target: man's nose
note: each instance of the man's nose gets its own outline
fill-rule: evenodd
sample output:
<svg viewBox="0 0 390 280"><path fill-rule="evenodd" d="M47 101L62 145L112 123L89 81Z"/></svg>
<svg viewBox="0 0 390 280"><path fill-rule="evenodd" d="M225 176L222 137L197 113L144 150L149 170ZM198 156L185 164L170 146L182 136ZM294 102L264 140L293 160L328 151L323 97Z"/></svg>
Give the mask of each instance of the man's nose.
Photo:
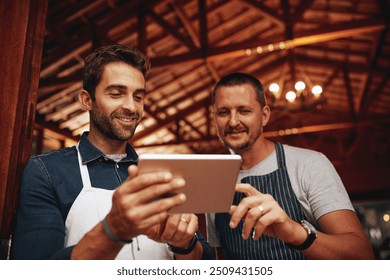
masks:
<svg viewBox="0 0 390 280"><path fill-rule="evenodd" d="M126 109L132 112L136 111L136 107L135 102L132 96L131 95L127 96L127 97L123 99L123 103L122 105L123 109Z"/></svg>
<svg viewBox="0 0 390 280"><path fill-rule="evenodd" d="M239 122L240 122L238 117L237 114L232 113L230 116L229 121L229 125L233 127L239 124Z"/></svg>

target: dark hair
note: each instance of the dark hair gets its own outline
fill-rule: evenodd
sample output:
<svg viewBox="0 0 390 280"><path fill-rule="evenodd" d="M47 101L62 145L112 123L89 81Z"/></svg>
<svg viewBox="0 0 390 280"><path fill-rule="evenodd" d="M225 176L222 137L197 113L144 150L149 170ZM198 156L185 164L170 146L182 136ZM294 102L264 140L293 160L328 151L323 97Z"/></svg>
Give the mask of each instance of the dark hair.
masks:
<svg viewBox="0 0 390 280"><path fill-rule="evenodd" d="M107 64L115 62L123 62L139 70L143 75L145 79L150 68L150 62L148 58L136 48L129 46L116 44L118 45L110 45L101 47L97 49L92 53L86 57L84 66L83 71L83 87L91 96L92 100L96 99L95 98L95 90L101 79L104 68Z"/></svg>
<svg viewBox="0 0 390 280"><path fill-rule="evenodd" d="M266 101L264 93L263 86L259 80L253 76L249 74L237 72L236 73L232 73L225 76L221 78L219 82L217 82L212 91L212 104L216 103L215 102L215 95L218 88L223 87L231 87L240 85L249 84L254 88L256 95L256 99L262 107L266 106Z"/></svg>

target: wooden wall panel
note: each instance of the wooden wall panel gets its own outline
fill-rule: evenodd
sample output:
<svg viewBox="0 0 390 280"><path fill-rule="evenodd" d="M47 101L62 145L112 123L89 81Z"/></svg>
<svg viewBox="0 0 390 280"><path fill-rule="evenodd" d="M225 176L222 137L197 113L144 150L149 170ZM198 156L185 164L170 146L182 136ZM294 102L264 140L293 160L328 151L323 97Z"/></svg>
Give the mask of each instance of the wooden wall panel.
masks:
<svg viewBox="0 0 390 280"><path fill-rule="evenodd" d="M32 129L34 121L36 103L43 44L46 20L47 6L47 0L6 0L0 2L0 32L1 36L0 49L0 145L1 152L0 171L0 233L2 239L9 239L18 200L20 178L24 167L30 155L32 136Z"/></svg>

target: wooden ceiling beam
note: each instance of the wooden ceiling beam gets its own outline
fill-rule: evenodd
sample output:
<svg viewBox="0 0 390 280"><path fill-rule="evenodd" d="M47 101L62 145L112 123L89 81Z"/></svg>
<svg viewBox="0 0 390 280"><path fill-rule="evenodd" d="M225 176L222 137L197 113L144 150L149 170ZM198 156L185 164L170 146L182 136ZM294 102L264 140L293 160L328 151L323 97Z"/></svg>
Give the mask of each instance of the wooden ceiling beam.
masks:
<svg viewBox="0 0 390 280"><path fill-rule="evenodd" d="M258 30L255 28L259 25L258 24L257 22L247 22L245 19L249 16L247 11L247 13L242 13L237 16L236 16L228 22L223 23L211 31L213 33L219 33L218 30L224 30L230 27L226 27L227 24L234 24L236 21L238 25L239 24L239 29L238 28L231 33L227 34L225 34L221 40L212 43L215 45L222 46L231 44L232 40L237 42L237 33L245 33L247 29L248 30L256 30L256 33L253 33L252 38L259 38L263 37L263 34L266 33L271 30L273 30L276 28L274 26L270 26L263 28L265 29ZM241 22L243 22L244 23L238 24Z"/></svg>
<svg viewBox="0 0 390 280"><path fill-rule="evenodd" d="M203 83L202 85L192 90L186 94L184 94L179 98L176 99L165 106L159 107L154 111L152 111L154 115L158 115L156 114L167 111L169 108L177 106L180 103L190 98L194 95L198 93L202 92L210 88L212 86L211 85L207 83Z"/></svg>
<svg viewBox="0 0 390 280"><path fill-rule="evenodd" d="M82 79L82 70L80 69L70 75L62 77L63 78L53 78L46 80L41 80L39 86L38 96L38 100L44 98L46 99L48 97L47 94L53 92L59 91L63 89L71 86L75 83L80 82Z"/></svg>
<svg viewBox="0 0 390 280"><path fill-rule="evenodd" d="M354 100L349 73L348 66L346 65L343 70L343 77L346 89L348 102L350 114L352 120L356 120L356 113L355 109Z"/></svg>
<svg viewBox="0 0 390 280"><path fill-rule="evenodd" d="M81 105L81 104L78 100L75 102L69 103L69 104L56 111L53 112L46 115L45 120L48 121L57 121L64 120L68 119L68 116L73 114L78 111L84 110Z"/></svg>
<svg viewBox="0 0 390 280"><path fill-rule="evenodd" d="M146 13L145 8L143 4L138 5L137 23L138 43L138 47L140 51L146 54L147 48L147 32L146 30L147 26Z"/></svg>
<svg viewBox="0 0 390 280"><path fill-rule="evenodd" d="M66 129L61 129L59 128L57 123L55 122L49 121L45 121L44 117L41 115L37 114L35 118L34 128L41 129L39 130L47 129L53 132L58 135L62 136L62 140L68 139L72 139L72 140L76 141L80 140L78 136L74 136L70 130Z"/></svg>
<svg viewBox="0 0 390 280"><path fill-rule="evenodd" d="M349 37L369 32L377 32L384 29L385 26L382 20L374 19L349 23L350 22L315 29L308 32L300 33L295 34L295 38L291 40L287 40L285 43L286 48L292 48L307 45L315 44L327 41L334 40L341 38ZM212 61L217 60L223 60L229 58L244 56L248 55L248 50L249 49L254 49L249 55L257 54L256 49L260 44L258 40L250 40L236 44L231 44L226 46L213 48L208 50L207 59ZM192 63L202 59L202 55L199 53L187 53L179 55L166 57L158 57L153 59L153 63L154 67L160 67L180 63ZM275 38L268 43L263 43L263 49L265 54L267 51L267 45L272 44L278 47L281 40L275 40ZM275 48L271 51L278 51L281 49Z"/></svg>
<svg viewBox="0 0 390 280"><path fill-rule="evenodd" d="M205 0L198 0L198 4L199 28L199 35L201 47L201 52L203 57L206 58L207 56L207 52L209 45L208 38L208 34L207 13L207 5Z"/></svg>
<svg viewBox="0 0 390 280"><path fill-rule="evenodd" d="M344 67L345 63L348 63L349 70L355 73L366 73L371 69L374 73L380 75L384 75L388 69L371 68L371 66L366 64L367 63L359 63L347 62L343 60L339 60L331 59L327 57L325 61L322 57L319 58L309 57L302 55L296 54L295 56L300 63L301 64L305 64L309 66L321 66L331 68L331 69L340 68Z"/></svg>
<svg viewBox="0 0 390 280"><path fill-rule="evenodd" d="M192 76L195 72L201 71L201 69L205 66L202 64L198 64L200 65L195 65L195 67L190 69L190 70L185 73L174 79L172 79L166 83L161 85L162 86L157 87L152 90L148 92L147 91L147 96L150 96L156 93L158 93L165 90L167 88L168 88L174 84L180 83L181 80L185 80Z"/></svg>
<svg viewBox="0 0 390 280"><path fill-rule="evenodd" d="M291 42L286 42L286 45L291 48L300 46L305 45L315 44L323 42L335 40L341 38L345 38L350 37L361 34L381 31L386 27L382 19L371 19L367 20L355 21L339 23L335 25L323 27L298 34Z"/></svg>
<svg viewBox="0 0 390 280"><path fill-rule="evenodd" d="M73 11L76 11L59 22L66 24L73 21L78 18L82 17L87 13L93 9L106 2L106 0L96 0L79 9L73 9ZM83 3L83 0L82 2L79 3Z"/></svg>
<svg viewBox="0 0 390 280"><path fill-rule="evenodd" d="M374 118L363 120L354 121L348 122L333 123L313 125L298 127L292 127L284 129L279 130L267 131L263 132L265 137L275 137L292 135L296 134L309 133L321 132L325 131L338 130L342 129L342 130L361 127L375 127L384 123L390 123L390 117L387 116L382 118Z"/></svg>
<svg viewBox="0 0 390 280"><path fill-rule="evenodd" d="M205 136L200 130L187 120L186 119L182 119L185 123L187 125L191 128L191 130L196 132L200 137L205 137Z"/></svg>
<svg viewBox="0 0 390 280"><path fill-rule="evenodd" d="M285 36L287 40L293 39L293 25L291 24L290 11L290 5L289 0L280 0L281 5L282 9L282 16L284 20L284 24Z"/></svg>
<svg viewBox="0 0 390 280"><path fill-rule="evenodd" d="M370 70L366 73L368 74L364 76L361 88L360 89L359 95L360 97L358 107L357 106L358 115L361 115L363 109L363 105L365 104L367 97L369 93L369 89L371 85L372 79L372 71Z"/></svg>
<svg viewBox="0 0 390 280"><path fill-rule="evenodd" d="M198 48L200 48L201 44L196 32L196 31L185 12L180 5L177 5L174 0L173 2L168 5L174 10L174 11L182 23L184 27L191 39L194 45Z"/></svg>
<svg viewBox="0 0 390 280"><path fill-rule="evenodd" d="M247 6L251 8L253 8L262 16L266 18L278 26L283 28L285 27L285 23L284 22L280 20L280 15L274 10L265 5L260 2L256 2L252 0L235 0L241 2Z"/></svg>
<svg viewBox="0 0 390 280"><path fill-rule="evenodd" d="M324 84L323 87L325 89L327 89L329 86L337 76L338 76L341 69L341 67L336 67L338 68L335 68L332 74L327 80Z"/></svg>
<svg viewBox="0 0 390 280"><path fill-rule="evenodd" d="M90 38L84 38L81 40L79 40L68 47L64 48L59 48L59 50L43 58L42 63L41 74L41 78L46 76L62 65L66 63L74 57L91 49L92 47L92 42L90 42ZM144 3L146 5L153 5L157 0L133 0L117 8L118 12L106 17L102 20L100 22L96 22L96 28L98 28L100 34L106 34L115 26L125 21L127 21L133 17L137 11L137 7L140 3Z"/></svg>
<svg viewBox="0 0 390 280"><path fill-rule="evenodd" d="M206 63L205 64L213 79L216 84L219 80L220 80L221 76L218 72L218 71L212 62L206 60Z"/></svg>
<svg viewBox="0 0 390 280"><path fill-rule="evenodd" d="M73 1L73 3L69 3L69 8L66 9L62 8L60 13L55 16L50 16L50 18L52 18L56 19L56 21L52 23L60 29L62 29L66 27L66 25L83 16L106 1L107 0L98 0L87 3L87 1Z"/></svg>
<svg viewBox="0 0 390 280"><path fill-rule="evenodd" d="M110 30L114 29L118 26L125 26L122 28L127 28L126 23L130 21L133 21L138 12L139 5L145 5L151 1L139 0L133 0L128 2L122 6L118 6L115 12L98 22L96 23L99 25L99 29L102 34L109 34Z"/></svg>
<svg viewBox="0 0 390 280"><path fill-rule="evenodd" d="M38 111L42 109L43 107L52 105L52 103L59 99L66 98L68 94L72 93L81 89L82 87L82 81L79 81L79 82L71 84L70 86L65 88L59 92L46 98L38 103L37 105L37 109Z"/></svg>
<svg viewBox="0 0 390 280"><path fill-rule="evenodd" d="M312 5L314 1L315 0L307 0L305 1L301 1L297 7L294 13L291 17L290 20L289 24L293 25L302 19L303 15Z"/></svg>
<svg viewBox="0 0 390 280"><path fill-rule="evenodd" d="M145 6L144 7L145 11L153 20L156 23L166 32L171 35L178 41L188 48L190 51L194 51L196 48L192 41L185 37L177 31L178 27L177 26L173 26L166 21L161 17L158 15L151 9Z"/></svg>
<svg viewBox="0 0 390 280"><path fill-rule="evenodd" d="M389 72L387 72L387 74L383 76L381 83L377 86L376 90L369 95L367 94L366 98L363 101L361 105L361 115L364 116L366 116L365 115L372 104L383 91L384 86L385 87L389 80Z"/></svg>
<svg viewBox="0 0 390 280"><path fill-rule="evenodd" d="M205 102L208 97L207 97L200 100L192 106L186 108L186 109L182 110L177 114L169 116L167 118L160 120L157 121L156 124L150 126L139 132L134 135L132 141L136 141L153 133L157 130L163 127L164 127L174 121L178 118L182 118L183 116L187 116L200 109L204 106Z"/></svg>
<svg viewBox="0 0 390 280"><path fill-rule="evenodd" d="M300 53L306 53L312 51L330 54L341 54L345 56L357 56L366 58L367 56L367 51L363 50L347 49L340 46L340 47L325 46L321 44L317 44L313 45L308 45L300 47L299 50Z"/></svg>
<svg viewBox="0 0 390 280"><path fill-rule="evenodd" d="M51 55L47 57L42 65L42 69L40 73L40 77L43 78L49 76L63 65L83 53L88 51L92 49L92 41L88 38L84 38L77 46L69 45L65 50L60 52L55 55Z"/></svg>

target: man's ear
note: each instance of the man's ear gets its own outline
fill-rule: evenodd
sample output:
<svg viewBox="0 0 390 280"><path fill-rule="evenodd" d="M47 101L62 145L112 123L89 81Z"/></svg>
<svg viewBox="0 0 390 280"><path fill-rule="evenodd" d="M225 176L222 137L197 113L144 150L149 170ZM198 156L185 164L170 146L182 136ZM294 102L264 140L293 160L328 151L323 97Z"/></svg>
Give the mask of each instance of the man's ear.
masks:
<svg viewBox="0 0 390 280"><path fill-rule="evenodd" d="M270 108L267 105L263 107L262 112L263 116L262 123L263 128L267 124L270 118L271 112Z"/></svg>
<svg viewBox="0 0 390 280"><path fill-rule="evenodd" d="M78 98L79 96L79 101L81 104L81 105L85 110L90 111L92 108L92 99L90 95L87 91L83 90L79 92Z"/></svg>

